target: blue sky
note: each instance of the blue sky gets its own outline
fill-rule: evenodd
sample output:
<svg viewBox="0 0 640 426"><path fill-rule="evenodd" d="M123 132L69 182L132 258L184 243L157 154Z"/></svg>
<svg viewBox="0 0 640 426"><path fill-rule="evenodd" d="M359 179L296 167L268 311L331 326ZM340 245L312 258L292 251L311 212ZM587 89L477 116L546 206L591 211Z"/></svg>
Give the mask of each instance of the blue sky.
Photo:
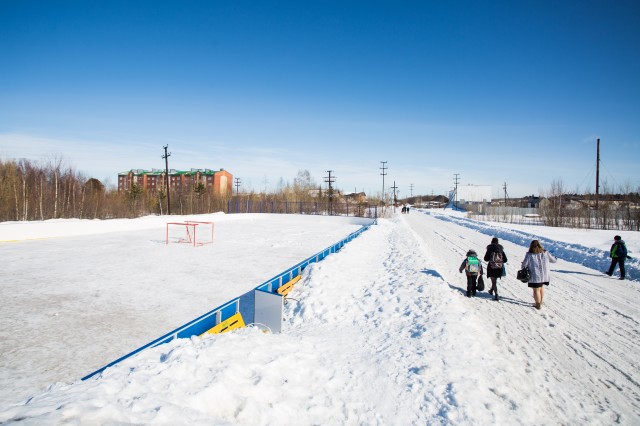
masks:
<svg viewBox="0 0 640 426"><path fill-rule="evenodd" d="M570 191L595 190L596 138L601 138L601 178L611 187L640 188L640 3L636 1L230 1L56 1L0 0L0 158L62 159L84 174L114 183L118 172L134 168L163 168L162 147L169 144L171 168L224 168L241 179L244 189L274 189L280 180L292 181L299 170L308 170L319 184L331 169L339 188L376 194L382 190L381 161L387 161L387 187L395 181L401 196L412 194L443 194L452 187L457 172L462 184L492 185L494 196L501 196L504 182L511 197L546 191L553 180L561 180Z"/></svg>

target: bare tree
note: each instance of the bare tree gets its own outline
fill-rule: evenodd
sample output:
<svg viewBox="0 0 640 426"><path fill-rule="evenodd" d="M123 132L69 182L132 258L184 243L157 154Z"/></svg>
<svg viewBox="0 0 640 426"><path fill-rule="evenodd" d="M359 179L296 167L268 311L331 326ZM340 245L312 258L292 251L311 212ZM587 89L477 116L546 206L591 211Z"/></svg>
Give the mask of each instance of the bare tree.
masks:
<svg viewBox="0 0 640 426"><path fill-rule="evenodd" d="M556 227L561 226L562 222L563 208L563 203L564 187L561 179L554 179L551 184L551 189L545 194L545 202L541 204L541 212L544 223L548 226Z"/></svg>

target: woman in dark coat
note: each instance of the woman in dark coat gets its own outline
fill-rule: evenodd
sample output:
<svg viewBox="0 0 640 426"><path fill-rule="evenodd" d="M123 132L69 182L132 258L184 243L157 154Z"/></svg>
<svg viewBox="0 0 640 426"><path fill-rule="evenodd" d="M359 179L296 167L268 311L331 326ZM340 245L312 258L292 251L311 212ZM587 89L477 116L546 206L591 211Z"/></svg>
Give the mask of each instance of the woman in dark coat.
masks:
<svg viewBox="0 0 640 426"><path fill-rule="evenodd" d="M504 251L503 246L498 243L498 238L494 237L491 241L491 244L487 246L487 250L484 256L484 261L488 262L487 273L487 277L490 278L492 285L488 292L490 295L494 295L494 300L499 301L497 285L497 279L502 277L503 271L503 264L507 262L507 257Z"/></svg>

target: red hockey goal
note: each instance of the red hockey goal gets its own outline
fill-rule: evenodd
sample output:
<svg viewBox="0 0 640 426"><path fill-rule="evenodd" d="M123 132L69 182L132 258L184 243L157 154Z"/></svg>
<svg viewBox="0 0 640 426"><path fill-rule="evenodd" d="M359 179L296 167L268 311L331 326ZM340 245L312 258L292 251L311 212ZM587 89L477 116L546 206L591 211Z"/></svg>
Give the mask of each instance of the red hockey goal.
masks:
<svg viewBox="0 0 640 426"><path fill-rule="evenodd" d="M194 246L199 246L213 243L214 233L214 222L192 221L186 221L184 222L168 222L166 225L166 245L171 242L192 244Z"/></svg>

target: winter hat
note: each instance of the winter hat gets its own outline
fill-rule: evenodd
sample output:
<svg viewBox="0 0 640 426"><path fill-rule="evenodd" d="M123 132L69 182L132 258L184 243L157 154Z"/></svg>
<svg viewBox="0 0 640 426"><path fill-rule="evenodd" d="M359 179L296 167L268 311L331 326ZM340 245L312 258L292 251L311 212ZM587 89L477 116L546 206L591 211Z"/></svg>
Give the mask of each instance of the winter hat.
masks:
<svg viewBox="0 0 640 426"><path fill-rule="evenodd" d="M617 241L621 240L621 236L617 235L614 237L615 242L616 241Z"/></svg>
<svg viewBox="0 0 640 426"><path fill-rule="evenodd" d="M499 241L497 237L493 237L495 238L492 238L491 243L494 244L498 244Z"/></svg>
<svg viewBox="0 0 640 426"><path fill-rule="evenodd" d="M475 250L471 249L467 252L466 256L476 256L477 258L477 254Z"/></svg>

